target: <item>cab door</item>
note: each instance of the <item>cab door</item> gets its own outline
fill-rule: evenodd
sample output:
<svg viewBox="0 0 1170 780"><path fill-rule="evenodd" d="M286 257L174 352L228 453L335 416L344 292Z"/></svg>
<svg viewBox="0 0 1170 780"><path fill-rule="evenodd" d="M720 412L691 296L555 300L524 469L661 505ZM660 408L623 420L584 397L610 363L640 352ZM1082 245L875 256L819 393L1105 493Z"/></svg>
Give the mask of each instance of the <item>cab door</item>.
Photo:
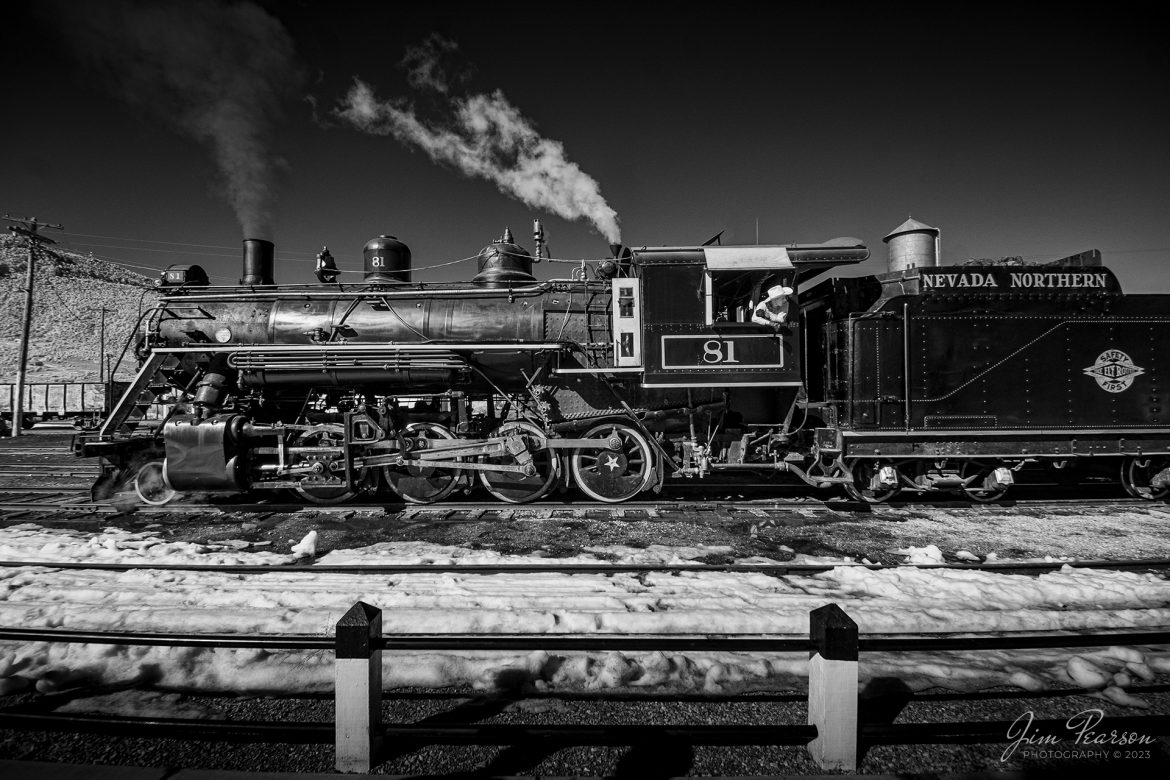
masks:
<svg viewBox="0 0 1170 780"><path fill-rule="evenodd" d="M633 277L617 278L612 280L612 330L614 342L614 365L620 368L635 368L643 366L643 335L640 287L641 280Z"/></svg>

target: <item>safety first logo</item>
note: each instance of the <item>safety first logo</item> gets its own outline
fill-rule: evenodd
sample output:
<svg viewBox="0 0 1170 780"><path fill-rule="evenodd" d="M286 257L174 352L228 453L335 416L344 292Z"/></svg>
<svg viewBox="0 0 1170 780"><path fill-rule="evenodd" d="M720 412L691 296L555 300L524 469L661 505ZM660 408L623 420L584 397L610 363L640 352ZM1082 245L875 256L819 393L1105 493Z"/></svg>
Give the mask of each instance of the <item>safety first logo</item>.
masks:
<svg viewBox="0 0 1170 780"><path fill-rule="evenodd" d="M1144 369L1135 365L1131 358L1125 353L1119 350L1107 350L1098 357L1094 365L1083 369L1084 374L1093 378L1103 390L1113 393L1119 393L1129 388L1137 377L1145 373Z"/></svg>

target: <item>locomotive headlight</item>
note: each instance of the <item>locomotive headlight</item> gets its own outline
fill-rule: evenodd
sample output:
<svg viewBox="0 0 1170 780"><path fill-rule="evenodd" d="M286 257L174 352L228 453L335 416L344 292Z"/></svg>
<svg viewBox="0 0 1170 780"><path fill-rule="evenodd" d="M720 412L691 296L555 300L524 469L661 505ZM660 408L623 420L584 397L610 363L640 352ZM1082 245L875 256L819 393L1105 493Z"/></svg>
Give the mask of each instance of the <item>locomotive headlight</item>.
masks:
<svg viewBox="0 0 1170 780"><path fill-rule="evenodd" d="M215 339L218 343L226 343L230 341L232 337L232 331L228 328L217 329L214 335Z"/></svg>

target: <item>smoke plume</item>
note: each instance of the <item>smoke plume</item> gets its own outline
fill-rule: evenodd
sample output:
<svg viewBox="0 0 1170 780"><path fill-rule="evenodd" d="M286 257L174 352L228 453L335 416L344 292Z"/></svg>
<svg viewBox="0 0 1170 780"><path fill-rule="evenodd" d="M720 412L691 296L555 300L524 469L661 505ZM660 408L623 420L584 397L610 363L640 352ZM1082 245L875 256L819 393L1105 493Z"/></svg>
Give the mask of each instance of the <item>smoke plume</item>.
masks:
<svg viewBox="0 0 1170 780"><path fill-rule="evenodd" d="M270 237L277 174L285 163L271 151L273 134L288 100L295 95L302 79L291 38L281 23L252 2L186 2L182 0L113 0L91 4L49 3L53 18L82 62L106 77L114 94L152 113L210 149L222 177L225 193L247 237Z"/></svg>
<svg viewBox="0 0 1170 780"><path fill-rule="evenodd" d="M497 90L490 94L455 95L455 88L463 75L445 66L441 60L455 50L455 44L433 35L420 46L411 48L403 61L410 85L438 103L439 117L426 119L410 100L404 98L380 100L369 85L357 78L336 114L364 132L390 136L407 145L422 149L436 162L453 166L466 176L490 180L502 191L533 207L548 210L568 220L587 218L610 243L621 243L617 215L601 195L598 183L567 158L563 143L540 136L532 123Z"/></svg>

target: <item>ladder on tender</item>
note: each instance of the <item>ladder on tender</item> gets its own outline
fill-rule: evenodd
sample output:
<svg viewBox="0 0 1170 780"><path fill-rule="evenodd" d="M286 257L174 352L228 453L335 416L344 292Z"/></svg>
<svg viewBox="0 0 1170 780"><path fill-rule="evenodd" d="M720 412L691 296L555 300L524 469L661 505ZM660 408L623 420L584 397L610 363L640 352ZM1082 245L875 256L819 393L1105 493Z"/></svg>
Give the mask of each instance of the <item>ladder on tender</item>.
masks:
<svg viewBox="0 0 1170 780"><path fill-rule="evenodd" d="M178 362L173 356L166 353L152 352L139 371L133 382L129 386L103 422L99 431L99 438L120 434L132 433L140 421L146 417L147 410L155 403L160 396L172 389L166 381L163 369L174 365Z"/></svg>

